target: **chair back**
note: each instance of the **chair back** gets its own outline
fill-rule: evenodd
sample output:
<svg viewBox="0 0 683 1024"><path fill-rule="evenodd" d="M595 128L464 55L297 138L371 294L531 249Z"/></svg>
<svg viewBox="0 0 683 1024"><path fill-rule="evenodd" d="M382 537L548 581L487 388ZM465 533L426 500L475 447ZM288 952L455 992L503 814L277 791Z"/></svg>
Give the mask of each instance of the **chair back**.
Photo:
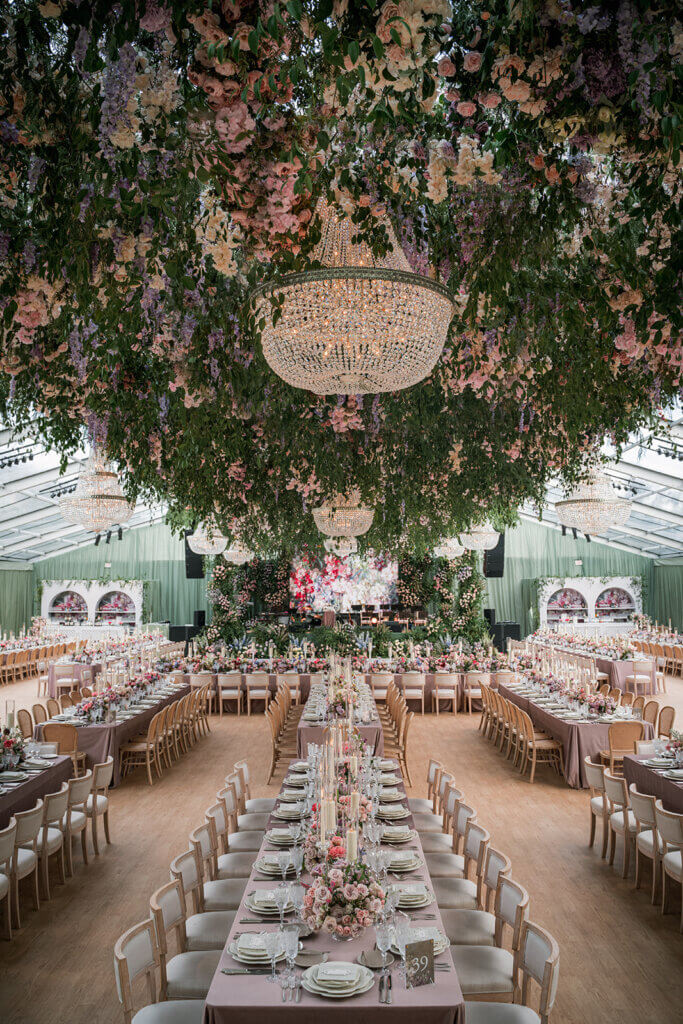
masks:
<svg viewBox="0 0 683 1024"><path fill-rule="evenodd" d="M488 911L491 895L496 893L500 878L504 876L508 876L511 870L511 861L507 856L489 845L488 845L485 856L482 880L483 885L486 890L486 898L485 903L481 898L480 892L480 903Z"/></svg>
<svg viewBox="0 0 683 1024"><path fill-rule="evenodd" d="M675 718L675 709L671 706L663 706L660 711L657 728L657 733L658 737L670 738Z"/></svg>
<svg viewBox="0 0 683 1024"><path fill-rule="evenodd" d="M469 823L476 820L476 811L470 806L461 801L458 805L454 815L453 826L453 831L456 837L456 844L460 837L465 837L467 833ZM467 842L465 842L465 854L467 857ZM478 855L478 846L476 850Z"/></svg>
<svg viewBox="0 0 683 1024"><path fill-rule="evenodd" d="M132 992L132 984L140 976L144 974L146 978L150 1003L156 1003L156 969L160 964L160 955L157 942L154 921L150 918L130 928L118 939L114 948L114 963L117 992L123 1011L125 1024L131 1024L134 1007Z"/></svg>
<svg viewBox="0 0 683 1024"><path fill-rule="evenodd" d="M93 774L92 781L92 791L95 795L100 791L104 791L104 796L110 785L113 777L114 763L113 758L110 754L104 762L94 765L92 770Z"/></svg>
<svg viewBox="0 0 683 1024"><path fill-rule="evenodd" d="M404 691L406 688L415 689L423 689L425 685L425 673L418 671L410 671L404 673L401 677Z"/></svg>
<svg viewBox="0 0 683 1024"><path fill-rule="evenodd" d="M234 763L234 770L239 773L244 795L247 800L251 798L250 781L250 774L247 760L242 760Z"/></svg>
<svg viewBox="0 0 683 1024"><path fill-rule="evenodd" d="M179 951L184 953L187 941L185 925L186 915L185 897L182 884L179 879L173 879L154 892L150 898L150 911L155 924L156 934L161 957L162 979L162 992L165 986L165 958L168 951L168 945L167 936L170 931L176 930Z"/></svg>
<svg viewBox="0 0 683 1024"><path fill-rule="evenodd" d="M654 741L636 741L636 755L639 756L653 757L656 753Z"/></svg>
<svg viewBox="0 0 683 1024"><path fill-rule="evenodd" d="M67 812L69 795L69 790L67 782L64 782L60 790L54 793L47 794L44 799L44 824L47 829L48 824L55 822L61 822Z"/></svg>
<svg viewBox="0 0 683 1024"><path fill-rule="evenodd" d="M604 794L605 790L604 775L605 769L603 765L594 763L588 754L584 760L584 772L591 791L591 795L595 795Z"/></svg>
<svg viewBox="0 0 683 1024"><path fill-rule="evenodd" d="M68 804L69 808L79 807L85 803L91 791L93 774L90 768L84 775L78 778L73 778L69 780L69 797Z"/></svg>
<svg viewBox="0 0 683 1024"><path fill-rule="evenodd" d="M203 913L204 906L203 883L203 875L200 857L194 847L177 857L171 862L170 868L171 878L180 880L185 895L192 895L194 913Z"/></svg>
<svg viewBox="0 0 683 1024"><path fill-rule="evenodd" d="M679 814L664 809L661 801L657 800L655 804L656 827L662 840L667 847L679 848L683 847L683 814Z"/></svg>
<svg viewBox="0 0 683 1024"><path fill-rule="evenodd" d="M33 719L36 724L46 722L48 717L45 706L41 703L37 703L32 706L32 711Z"/></svg>
<svg viewBox="0 0 683 1024"><path fill-rule="evenodd" d="M627 785L624 778L616 776L605 770L604 775L605 793L612 807L618 809L627 808L629 802Z"/></svg>
<svg viewBox="0 0 683 1024"><path fill-rule="evenodd" d="M15 840L17 829L17 823L15 818L13 817L5 828L0 830L0 868L6 876L10 873L8 865L12 858L15 846Z"/></svg>
<svg viewBox="0 0 683 1024"><path fill-rule="evenodd" d="M659 703L655 700L649 700L644 706L642 716L642 720L651 724L656 727L657 720L659 713Z"/></svg>
<svg viewBox="0 0 683 1024"><path fill-rule="evenodd" d="M74 679L74 664L63 664L55 663L53 668L55 681L62 679Z"/></svg>
<svg viewBox="0 0 683 1024"><path fill-rule="evenodd" d="M528 1006L528 983L531 978L540 986L539 1013L541 1024L546 1024L556 998L559 976L559 946L553 937L546 931L534 923L525 920L523 924L518 962L518 967L522 975L521 1003Z"/></svg>
<svg viewBox="0 0 683 1024"><path fill-rule="evenodd" d="M217 686L219 690L224 689L228 689L232 691L239 691L241 687L241 673L237 671L233 672L221 673L217 675Z"/></svg>
<svg viewBox="0 0 683 1024"><path fill-rule="evenodd" d="M518 950L520 945L522 924L526 919L528 911L529 895L523 887L506 876L500 876L497 888L494 913L496 918L496 945L501 945L505 926L512 928L512 950Z"/></svg>
<svg viewBox="0 0 683 1024"><path fill-rule="evenodd" d="M15 843L16 846L23 845L34 844L40 831L43 822L44 808L43 800L39 799L34 807L28 810L15 813L16 826Z"/></svg>
<svg viewBox="0 0 683 1024"><path fill-rule="evenodd" d="M197 852L201 860L204 877L215 879L217 872L217 866L216 857L217 853L213 818L197 828L190 834L190 844Z"/></svg>
<svg viewBox="0 0 683 1024"><path fill-rule="evenodd" d="M57 700L53 698L48 698L46 704L47 702L47 713L49 717L53 717L61 713L61 709L59 704Z"/></svg>
<svg viewBox="0 0 683 1024"><path fill-rule="evenodd" d="M18 710L17 715L17 720L18 726L23 738L30 739L33 735L33 721L30 712L23 708Z"/></svg>
<svg viewBox="0 0 683 1024"><path fill-rule="evenodd" d="M608 683L603 683L599 689L599 693L604 696L608 696L610 692L610 687Z"/></svg>
<svg viewBox="0 0 683 1024"><path fill-rule="evenodd" d="M58 702L62 711L68 708L73 706L73 700L70 694L61 694L58 699Z"/></svg>
<svg viewBox="0 0 683 1024"><path fill-rule="evenodd" d="M46 742L51 742L58 743L59 754L76 754L78 747L78 733L76 727L67 723L56 723L48 722L43 726L42 737Z"/></svg>
<svg viewBox="0 0 683 1024"><path fill-rule="evenodd" d="M610 725L608 731L608 737L610 753L622 752L635 753L635 743L643 738L644 727L641 721L614 722Z"/></svg>
<svg viewBox="0 0 683 1024"><path fill-rule="evenodd" d="M630 805L639 826L639 830L652 828L656 827L656 817L655 810L656 798L648 794L645 794L638 791L635 784L631 784L629 788Z"/></svg>
<svg viewBox="0 0 683 1024"><path fill-rule="evenodd" d="M635 697L634 692L628 691L620 692L621 698L621 706L633 706Z"/></svg>
<svg viewBox="0 0 683 1024"><path fill-rule="evenodd" d="M227 838L229 831L229 818L224 800L221 799L206 810L205 814L207 821L212 820L217 839L222 843L224 848L227 848Z"/></svg>

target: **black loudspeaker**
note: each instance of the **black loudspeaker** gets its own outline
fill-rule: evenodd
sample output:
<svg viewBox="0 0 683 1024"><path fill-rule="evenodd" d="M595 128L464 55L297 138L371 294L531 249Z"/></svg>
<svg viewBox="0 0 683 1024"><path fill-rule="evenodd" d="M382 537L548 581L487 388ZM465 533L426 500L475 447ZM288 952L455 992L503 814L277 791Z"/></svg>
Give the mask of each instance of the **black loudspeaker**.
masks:
<svg viewBox="0 0 683 1024"><path fill-rule="evenodd" d="M205 627L206 621L206 614L204 610L194 610L194 627L201 630Z"/></svg>
<svg viewBox="0 0 683 1024"><path fill-rule="evenodd" d="M495 610L491 608L484 608L483 613L484 617L488 623L492 630L495 625L496 619Z"/></svg>
<svg viewBox="0 0 683 1024"><path fill-rule="evenodd" d="M507 640L510 639L519 641L521 638L521 629L519 623L508 621L500 621L494 625L494 645L498 651L505 652L507 648Z"/></svg>
<svg viewBox="0 0 683 1024"><path fill-rule="evenodd" d="M483 572L485 578L499 578L504 576L504 569L505 535L502 533L499 538L497 545L491 550L485 551L484 555Z"/></svg>
<svg viewBox="0 0 683 1024"><path fill-rule="evenodd" d="M185 566L187 579L200 579L204 578L203 557L192 551L189 546L187 540L187 536L194 532L191 530L185 530Z"/></svg>

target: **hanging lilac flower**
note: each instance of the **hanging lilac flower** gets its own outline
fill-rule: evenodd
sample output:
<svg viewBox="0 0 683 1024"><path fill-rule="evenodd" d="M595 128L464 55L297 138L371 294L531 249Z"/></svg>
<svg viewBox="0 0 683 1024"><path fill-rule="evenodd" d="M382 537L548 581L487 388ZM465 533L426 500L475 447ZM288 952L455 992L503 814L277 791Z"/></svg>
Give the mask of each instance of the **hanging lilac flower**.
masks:
<svg viewBox="0 0 683 1024"><path fill-rule="evenodd" d="M83 73L83 63L85 59L91 38L89 28L82 26L74 46L73 59L75 65L79 72Z"/></svg>
<svg viewBox="0 0 683 1024"><path fill-rule="evenodd" d="M215 381L219 378L220 372L218 361L214 358L210 359L209 368L210 374L213 380Z"/></svg>
<svg viewBox="0 0 683 1024"><path fill-rule="evenodd" d="M24 246L22 257L25 268L29 271L34 269L36 262L36 248L35 243L31 240L27 240Z"/></svg>
<svg viewBox="0 0 683 1024"><path fill-rule="evenodd" d="M108 161L112 163L115 157L115 150L110 137L122 123L130 128L130 122L126 113L126 107L134 88L136 57L135 50L130 42L125 42L119 51L118 59L109 64L104 74L103 93L99 130L99 138L101 149Z"/></svg>
<svg viewBox="0 0 683 1024"><path fill-rule="evenodd" d="M160 420L162 424L166 423L170 404L170 398L167 393L163 393L159 398L158 402L160 411Z"/></svg>
<svg viewBox="0 0 683 1024"><path fill-rule="evenodd" d="M45 160L33 154L30 161L28 176L28 188L31 193L35 191L39 179L45 166Z"/></svg>

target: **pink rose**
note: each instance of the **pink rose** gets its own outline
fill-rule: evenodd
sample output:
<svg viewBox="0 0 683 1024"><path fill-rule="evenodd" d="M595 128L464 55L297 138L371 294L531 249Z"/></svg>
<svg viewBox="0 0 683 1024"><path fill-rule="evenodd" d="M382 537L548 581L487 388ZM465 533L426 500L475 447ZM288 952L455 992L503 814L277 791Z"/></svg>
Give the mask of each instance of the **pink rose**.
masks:
<svg viewBox="0 0 683 1024"><path fill-rule="evenodd" d="M472 117L476 112L476 104L470 101L463 101L458 103L456 109L459 114L464 117Z"/></svg>
<svg viewBox="0 0 683 1024"><path fill-rule="evenodd" d="M482 62L482 54L478 51L475 50L466 52L463 64L465 72L475 72L480 69Z"/></svg>
<svg viewBox="0 0 683 1024"><path fill-rule="evenodd" d="M438 62L437 69L439 74L445 77L449 77L455 74L456 68L454 64L450 58L444 57Z"/></svg>
<svg viewBox="0 0 683 1024"><path fill-rule="evenodd" d="M494 109L501 103L501 96L495 92L490 92L483 95L480 99L482 106L487 109Z"/></svg>

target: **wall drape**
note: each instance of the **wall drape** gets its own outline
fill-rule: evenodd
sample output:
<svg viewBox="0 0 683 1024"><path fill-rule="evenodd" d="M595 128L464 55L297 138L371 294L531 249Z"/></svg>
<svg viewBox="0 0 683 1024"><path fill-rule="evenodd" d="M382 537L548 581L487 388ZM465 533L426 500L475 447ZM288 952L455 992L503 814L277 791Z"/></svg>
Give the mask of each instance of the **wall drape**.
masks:
<svg viewBox="0 0 683 1024"><path fill-rule="evenodd" d="M652 615L659 623L666 624L670 619L674 628L683 631L683 563L656 565L654 571L654 582L652 600Z"/></svg>
<svg viewBox="0 0 683 1024"><path fill-rule="evenodd" d="M35 579L96 579L104 577L114 579L138 579L156 581L149 589L149 621L153 622L169 620L171 624L193 623L194 610L205 610L209 621L210 613L206 597L206 579L191 580L185 579L184 538L174 536L168 527L161 523L125 532L122 540L112 539L109 545L102 541L96 548L94 544L33 563ZM111 568L105 568L105 562L111 562Z"/></svg>
<svg viewBox="0 0 683 1024"><path fill-rule="evenodd" d="M522 520L514 529L506 531L504 576L500 579L488 579L488 598L484 607L494 607L497 620L512 620L520 623L524 637L536 623L530 616L530 607L536 613L533 580L545 576L593 576L597 577L617 575L644 577L644 611L651 613L655 566L653 560L594 541L574 540L571 536L563 537L560 531ZM582 566L574 565L577 559L583 560Z"/></svg>
<svg viewBox="0 0 683 1024"><path fill-rule="evenodd" d="M26 569L6 569L0 566L0 635L20 632L22 628L30 629L33 605L33 573L30 568Z"/></svg>

